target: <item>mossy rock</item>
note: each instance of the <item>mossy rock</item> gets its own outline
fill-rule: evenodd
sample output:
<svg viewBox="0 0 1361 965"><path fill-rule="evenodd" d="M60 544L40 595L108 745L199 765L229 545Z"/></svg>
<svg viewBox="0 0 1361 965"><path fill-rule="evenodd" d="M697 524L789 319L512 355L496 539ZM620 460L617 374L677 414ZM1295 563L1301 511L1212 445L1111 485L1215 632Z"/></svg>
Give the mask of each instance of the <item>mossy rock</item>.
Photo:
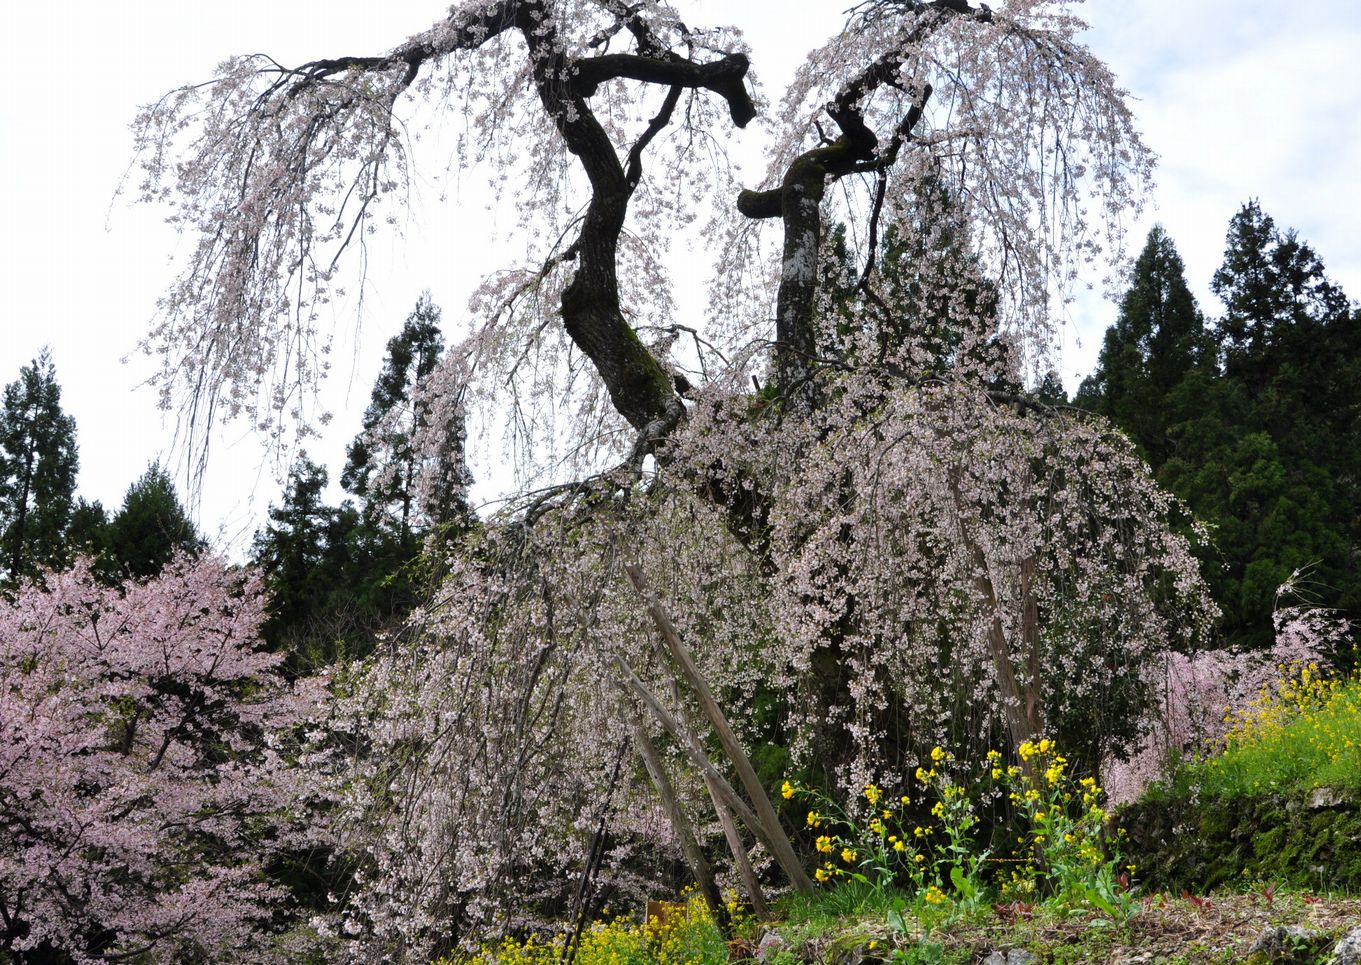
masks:
<svg viewBox="0 0 1361 965"><path fill-rule="evenodd" d="M1127 832L1129 860L1139 866L1139 878L1147 887L1175 891L1183 889L1200 892L1256 878L1307 889L1361 891L1361 799L1336 794L1314 795L1307 799L1267 796L1230 799L1202 798L1191 792L1179 797L1139 802L1121 809L1116 819Z"/></svg>

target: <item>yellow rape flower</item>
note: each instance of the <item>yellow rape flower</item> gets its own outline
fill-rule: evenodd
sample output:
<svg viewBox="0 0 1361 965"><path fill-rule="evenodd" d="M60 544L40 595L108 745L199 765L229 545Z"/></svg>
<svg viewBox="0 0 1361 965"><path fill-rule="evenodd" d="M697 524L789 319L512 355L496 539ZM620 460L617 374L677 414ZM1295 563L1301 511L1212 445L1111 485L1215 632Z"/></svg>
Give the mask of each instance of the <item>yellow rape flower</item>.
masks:
<svg viewBox="0 0 1361 965"><path fill-rule="evenodd" d="M849 864L854 862L857 857L857 852L849 848L843 848L841 855L843 861Z"/></svg>
<svg viewBox="0 0 1361 965"><path fill-rule="evenodd" d="M877 805L882 796L883 792L880 788L873 784L868 784L863 791L865 797L871 805Z"/></svg>
<svg viewBox="0 0 1361 965"><path fill-rule="evenodd" d="M810 810L807 815L806 822L809 827L818 827L822 825L823 817L819 813L814 810Z"/></svg>
<svg viewBox="0 0 1361 965"><path fill-rule="evenodd" d="M824 835L817 837L815 844L816 850L823 853L831 853L833 849L831 837Z"/></svg>
<svg viewBox="0 0 1361 965"><path fill-rule="evenodd" d="M787 800L792 798L796 792L795 787L787 780L783 782L781 791L783 798Z"/></svg>

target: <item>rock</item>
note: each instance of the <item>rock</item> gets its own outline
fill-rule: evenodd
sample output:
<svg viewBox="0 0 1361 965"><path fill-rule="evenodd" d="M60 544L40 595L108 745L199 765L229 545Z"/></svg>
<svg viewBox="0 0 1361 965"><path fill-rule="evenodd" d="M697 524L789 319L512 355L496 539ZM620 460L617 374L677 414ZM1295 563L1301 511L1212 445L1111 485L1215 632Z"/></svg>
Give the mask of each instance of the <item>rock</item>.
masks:
<svg viewBox="0 0 1361 965"><path fill-rule="evenodd" d="M1039 959L1032 953L1022 949L1011 949L1007 950L994 950L984 959L982 965L1036 965Z"/></svg>
<svg viewBox="0 0 1361 965"><path fill-rule="evenodd" d="M1318 787L1311 791L1307 800L1307 804L1310 809L1318 809L1335 807L1345 802L1345 797L1337 790L1326 787Z"/></svg>
<svg viewBox="0 0 1361 965"><path fill-rule="evenodd" d="M1321 936L1316 932L1297 925L1268 927L1262 932L1249 950L1249 957L1260 954L1266 961L1284 963L1297 962L1313 962L1315 948Z"/></svg>
<svg viewBox="0 0 1361 965"><path fill-rule="evenodd" d="M775 929L769 929L762 935L756 948L755 957L758 961L765 962L770 960L778 952L787 948L787 943L783 936Z"/></svg>
<svg viewBox="0 0 1361 965"><path fill-rule="evenodd" d="M1333 949L1332 957L1328 960L1328 965L1361 965L1361 926L1353 929L1342 938Z"/></svg>

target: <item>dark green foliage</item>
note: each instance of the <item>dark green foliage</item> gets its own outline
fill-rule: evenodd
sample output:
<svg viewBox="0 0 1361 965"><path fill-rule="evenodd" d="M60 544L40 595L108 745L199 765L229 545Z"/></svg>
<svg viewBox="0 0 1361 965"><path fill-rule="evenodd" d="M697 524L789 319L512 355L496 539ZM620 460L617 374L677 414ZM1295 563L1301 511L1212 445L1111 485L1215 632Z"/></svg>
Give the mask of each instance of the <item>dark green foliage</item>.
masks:
<svg viewBox="0 0 1361 965"><path fill-rule="evenodd" d="M1246 204L1230 222L1224 261L1210 285L1227 309L1215 326L1222 345L1225 375L1242 384L1255 396L1273 386L1287 366L1303 366L1306 371L1326 362L1315 355L1329 342L1329 329L1348 320L1348 305L1344 293L1326 278L1321 258L1291 230L1281 233L1255 200Z"/></svg>
<svg viewBox="0 0 1361 965"><path fill-rule="evenodd" d="M31 364L22 368L18 379L5 387L0 415L0 563L10 584L45 567L61 566L67 559L66 533L71 518L78 461L74 420L60 409L61 392L49 352L45 347Z"/></svg>
<svg viewBox="0 0 1361 965"><path fill-rule="evenodd" d="M436 454L421 451L417 437L436 416L418 396L419 385L436 370L443 350L439 310L425 293L407 318L401 332L387 343L387 355L364 416L362 430L350 447L340 483L358 499L367 525L393 535L399 556L412 556L422 534L433 526L465 527L472 516L464 494L468 480L463 451L465 432L461 417L450 417L453 424L446 427L446 445ZM418 479L430 459L438 460L437 474L442 483L422 500L417 493Z"/></svg>
<svg viewBox="0 0 1361 965"><path fill-rule="evenodd" d="M850 356L863 365L886 366L896 374L918 377L940 374L969 362L973 372L1000 373L1008 369L1005 347L996 336L997 289L982 275L977 255L971 250L967 226L959 205L943 182L927 179L918 185L910 218L916 227L912 232L889 230L874 250L875 274L873 289L859 285L860 270L847 246L845 226L837 225L830 232L828 243L839 264L832 277L825 277L820 286L831 294L838 330ZM1006 389L1014 392L1020 387L1007 384ZM864 358L867 349L874 357Z"/></svg>
<svg viewBox="0 0 1361 965"><path fill-rule="evenodd" d="M253 554L271 589L270 615L263 629L265 640L287 654L292 668L300 671L369 653L381 631L393 625L414 606L427 579L422 551L433 532L447 542L466 532L474 519L465 497L468 476L463 457L465 434L461 413L451 416L441 435L445 444L432 454L419 438L435 416L419 395L420 383L435 371L443 349L438 310L425 295L417 304L399 334L388 342L385 363L373 389L361 431L352 444L340 482L358 501L329 507L323 498L328 479L325 469L304 458L293 468L280 506L270 508L268 525L256 536ZM418 492L420 476L433 469L442 484Z"/></svg>
<svg viewBox="0 0 1361 965"><path fill-rule="evenodd" d="M1060 374L1052 369L1046 373L1045 377L1035 391L1036 400L1043 404L1050 406L1066 406L1069 402Z"/></svg>
<svg viewBox="0 0 1361 965"><path fill-rule="evenodd" d="M306 670L368 653L376 632L413 601L414 588L402 570L409 560L394 559L390 544L368 527L357 510L348 501L338 508L326 505L323 496L328 479L325 469L303 457L291 471L281 505L269 508L269 524L254 537L253 559L263 572L270 592L269 615L262 629L263 638L274 648L287 651L293 670Z"/></svg>
<svg viewBox="0 0 1361 965"><path fill-rule="evenodd" d="M1345 795L1286 796L1274 795L1226 800L1187 793L1149 798L1121 809L1116 820L1128 835L1125 857L1137 866L1138 881L1147 890L1191 891L1200 895L1213 888L1238 886L1256 879L1321 891L1361 892L1361 801Z"/></svg>
<svg viewBox="0 0 1361 965"><path fill-rule="evenodd" d="M129 487L120 510L109 523L104 535L106 559L121 578L147 579L160 573L164 566L180 551L195 555L207 547L179 499L172 478L158 463L153 462L142 476Z"/></svg>
<svg viewBox="0 0 1361 965"><path fill-rule="evenodd" d="M1105 415L1126 431L1155 468L1162 466L1173 450L1172 429L1193 412L1170 404L1170 396L1191 374L1213 371L1213 347L1200 312L1186 282L1183 263L1171 239L1159 225L1154 227L1134 268L1132 285L1122 300L1116 323L1106 332L1096 371L1078 388L1077 403Z"/></svg>
<svg viewBox="0 0 1361 965"><path fill-rule="evenodd" d="M82 497L77 499L71 514L67 535L67 543L72 555L87 555L93 557L100 557L108 552L108 529L110 521L108 514L101 502L97 500L92 503Z"/></svg>
<svg viewBox="0 0 1361 965"><path fill-rule="evenodd" d="M1311 602L1361 614L1361 580L1354 562L1361 539L1360 458L1361 337L1342 291L1327 279L1321 259L1291 231L1281 233L1253 201L1231 219L1223 265L1211 284L1226 313L1208 330L1185 284L1181 260L1161 227L1152 229L1116 323L1106 334L1097 370L1080 388L1077 403L1106 415L1132 437L1162 483L1187 503L1198 519L1210 526L1214 544L1203 557L1205 574L1224 613L1223 635L1227 643L1259 648L1272 641L1271 615L1278 586L1299 569L1307 574Z"/></svg>

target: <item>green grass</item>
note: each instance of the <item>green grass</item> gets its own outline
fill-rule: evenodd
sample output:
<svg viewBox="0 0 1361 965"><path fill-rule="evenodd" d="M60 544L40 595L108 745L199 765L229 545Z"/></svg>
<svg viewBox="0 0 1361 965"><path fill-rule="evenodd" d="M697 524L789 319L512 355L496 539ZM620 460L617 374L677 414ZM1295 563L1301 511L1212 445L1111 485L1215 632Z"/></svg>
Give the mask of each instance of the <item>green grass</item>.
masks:
<svg viewBox="0 0 1361 965"><path fill-rule="evenodd" d="M786 923L815 934L828 927L844 924L846 919L869 918L886 918L888 913L907 899L907 894L894 888L876 888L869 884L855 881L847 881L835 887L820 889L809 895L791 894L780 903L779 912Z"/></svg>
<svg viewBox="0 0 1361 965"><path fill-rule="evenodd" d="M1249 708L1239 714L1224 753L1189 767L1188 777L1207 795L1225 798L1277 793L1303 793L1319 787L1361 793L1361 678L1354 677L1346 681L1320 680L1305 672L1279 684L1274 693L1261 695Z"/></svg>

